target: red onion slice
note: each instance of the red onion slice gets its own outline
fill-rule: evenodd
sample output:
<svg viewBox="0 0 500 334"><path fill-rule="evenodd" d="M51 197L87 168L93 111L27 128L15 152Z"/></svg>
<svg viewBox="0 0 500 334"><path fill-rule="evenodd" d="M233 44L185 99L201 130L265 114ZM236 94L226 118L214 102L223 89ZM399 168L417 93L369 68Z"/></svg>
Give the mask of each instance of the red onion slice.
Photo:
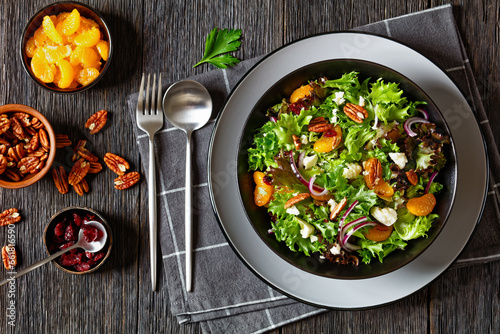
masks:
<svg viewBox="0 0 500 334"><path fill-rule="evenodd" d="M294 174L300 182L304 185L309 188L309 183L300 173L296 164L294 157L293 151L289 151L289 160L291 168ZM321 187L314 185L313 184L313 189L318 192L323 192L325 189Z"/></svg>
<svg viewBox="0 0 500 334"><path fill-rule="evenodd" d="M309 181L309 191L310 191L312 195L317 196L322 196L327 194L329 190L325 189L321 192L317 192L314 188L314 182L316 178L316 176L312 176Z"/></svg>
<svg viewBox="0 0 500 334"><path fill-rule="evenodd" d="M417 132L416 134L411 128L412 125L416 123L429 123L429 121L423 118L417 117L411 117L405 121L404 125L403 125L406 132L410 137L414 137L417 136Z"/></svg>
<svg viewBox="0 0 500 334"><path fill-rule="evenodd" d="M345 219L348 215L358 203L358 199L351 204L342 217L339 223L339 232L342 232L342 229Z"/></svg>
<svg viewBox="0 0 500 334"><path fill-rule="evenodd" d="M427 194L429 191L431 185L438 173L437 171L433 173L432 173L430 177L425 190L425 194Z"/></svg>
<svg viewBox="0 0 500 334"><path fill-rule="evenodd" d="M426 120L430 119L429 118L427 111L424 110L420 108L417 108L417 110L421 113L422 113L424 119Z"/></svg>
<svg viewBox="0 0 500 334"><path fill-rule="evenodd" d="M345 234L345 236L341 239L341 243L340 243L343 248L349 251L357 250L361 247L348 243L349 238L357 231L362 228L368 226L375 226L378 224L374 222L363 222L361 223L360 223Z"/></svg>

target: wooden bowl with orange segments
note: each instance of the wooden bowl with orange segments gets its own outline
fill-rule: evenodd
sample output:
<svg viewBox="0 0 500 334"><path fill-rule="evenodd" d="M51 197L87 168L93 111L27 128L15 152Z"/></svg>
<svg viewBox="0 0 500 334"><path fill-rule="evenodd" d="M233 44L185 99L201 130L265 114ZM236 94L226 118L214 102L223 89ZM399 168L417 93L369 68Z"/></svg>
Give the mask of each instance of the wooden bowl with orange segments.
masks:
<svg viewBox="0 0 500 334"><path fill-rule="evenodd" d="M109 67L113 49L110 31L102 16L92 8L82 3L68 1L54 3L47 6L38 11L28 22L22 35L19 46L20 57L25 70L32 79L43 88L56 93L69 94L85 91L93 86L102 78Z"/></svg>

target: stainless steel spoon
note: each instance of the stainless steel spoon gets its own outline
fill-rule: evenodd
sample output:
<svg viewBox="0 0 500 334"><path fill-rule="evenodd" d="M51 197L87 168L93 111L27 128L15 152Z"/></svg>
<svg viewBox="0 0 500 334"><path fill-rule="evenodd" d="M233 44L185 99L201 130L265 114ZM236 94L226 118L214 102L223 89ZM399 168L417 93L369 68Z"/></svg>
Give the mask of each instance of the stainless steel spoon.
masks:
<svg viewBox="0 0 500 334"><path fill-rule="evenodd" d="M209 121L212 111L212 102L211 97L206 88L198 82L189 80L185 80L173 84L168 88L164 96L163 102L163 106L166 117L169 122L176 127L184 131L187 135L186 164L185 209L185 240L186 262L186 290L191 292L192 282L192 226L191 203L192 196L191 192L192 188L191 173L191 136L193 131L202 127Z"/></svg>
<svg viewBox="0 0 500 334"><path fill-rule="evenodd" d="M0 282L0 286L4 285L12 280L32 271L53 260L65 253L75 248L82 248L86 251L94 253L99 251L105 246L107 239L107 233L105 227L100 223L96 221L90 221L85 224L90 225L96 228L100 231L102 236L97 240L91 242L87 242L83 236L83 229L80 229L78 239L78 241L73 245L55 253L48 257L36 263L31 265L24 269L18 272L13 276Z"/></svg>

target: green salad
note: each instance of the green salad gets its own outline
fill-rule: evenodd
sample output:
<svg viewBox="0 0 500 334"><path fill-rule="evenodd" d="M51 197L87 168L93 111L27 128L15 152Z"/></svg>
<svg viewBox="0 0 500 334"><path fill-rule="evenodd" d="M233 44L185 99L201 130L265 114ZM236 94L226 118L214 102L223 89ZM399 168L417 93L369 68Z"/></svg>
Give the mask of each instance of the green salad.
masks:
<svg viewBox="0 0 500 334"><path fill-rule="evenodd" d="M337 79L320 78L296 89L291 95L267 110L268 121L255 132L253 145L248 150L248 164L255 182L254 200L256 205L267 209L270 216L270 232L279 241L285 243L291 251L304 253L307 257L316 254L333 262L347 263L370 262L375 258L382 262L385 256L398 249L403 250L411 239L425 237L439 215L432 212L436 204L436 196L444 187L433 179L446 163L444 147L450 143L449 136L430 121L423 101L408 101L398 83L369 79L361 80L358 72L350 72Z"/></svg>

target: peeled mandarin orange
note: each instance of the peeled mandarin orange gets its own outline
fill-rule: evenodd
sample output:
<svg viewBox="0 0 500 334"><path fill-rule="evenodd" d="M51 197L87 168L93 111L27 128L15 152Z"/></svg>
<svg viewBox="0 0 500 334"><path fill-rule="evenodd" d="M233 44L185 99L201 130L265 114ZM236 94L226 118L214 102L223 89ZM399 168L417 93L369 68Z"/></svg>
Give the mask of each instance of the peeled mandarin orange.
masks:
<svg viewBox="0 0 500 334"><path fill-rule="evenodd" d="M313 150L319 153L327 153L337 148L340 144L342 140L342 132L341 128L337 124L334 129L323 133L322 137L314 143Z"/></svg>
<svg viewBox="0 0 500 334"><path fill-rule="evenodd" d="M31 61L31 67L33 72L35 76L43 82L48 83L53 82L56 69L53 64L49 64L45 58L44 52L42 48L38 48L33 57Z"/></svg>
<svg viewBox="0 0 500 334"><path fill-rule="evenodd" d="M72 65L66 60L64 59L60 59L56 64L59 69L60 77L56 85L60 88L68 88L73 81L74 76L73 69Z"/></svg>
<svg viewBox="0 0 500 334"><path fill-rule="evenodd" d="M371 227L365 232L364 236L369 240L375 241L378 242L383 241L389 238L392 233L393 229L393 226L386 226L381 224L377 224L377 225Z"/></svg>
<svg viewBox="0 0 500 334"><path fill-rule="evenodd" d="M59 23L64 21L71 13L69 12L63 12L59 13L56 17L56 18Z"/></svg>
<svg viewBox="0 0 500 334"><path fill-rule="evenodd" d="M303 98L310 95L313 90L313 88L309 85L303 85L295 90L291 95L290 100L291 103L294 103Z"/></svg>
<svg viewBox="0 0 500 334"><path fill-rule="evenodd" d="M100 62L100 57L97 52L94 48L83 48L80 60L81 65L85 68L88 67L100 68L101 63Z"/></svg>
<svg viewBox="0 0 500 334"><path fill-rule="evenodd" d="M107 61L109 53L109 46L107 42L103 40L101 40L96 44L96 48L99 54L104 61Z"/></svg>
<svg viewBox="0 0 500 334"><path fill-rule="evenodd" d="M409 212L417 216L425 216L431 213L434 208L436 204L436 199L434 195L430 193L427 193L420 197L410 199L407 203L407 208Z"/></svg>
<svg viewBox="0 0 500 334"><path fill-rule="evenodd" d="M85 68L81 70L78 74L76 79L81 85L85 86L89 84L95 80L99 75L99 70L95 68L92 68L88 67L90 68Z"/></svg>
<svg viewBox="0 0 500 334"><path fill-rule="evenodd" d="M373 189L376 194L383 199L387 200L391 200L394 193L394 189L392 188L390 184L382 179L375 185Z"/></svg>
<svg viewBox="0 0 500 334"><path fill-rule="evenodd" d="M43 27L39 27L34 33L33 37L35 42L36 47L40 47L45 46L45 45L47 38L43 30Z"/></svg>
<svg viewBox="0 0 500 334"><path fill-rule="evenodd" d="M266 205L270 201L274 191L274 186L267 184L263 179L267 176L263 172L257 171L253 173L253 178L256 185L254 192L254 201L257 206L262 206Z"/></svg>
<svg viewBox="0 0 500 334"><path fill-rule="evenodd" d="M43 48L44 53L45 57L49 64L52 64L57 62L58 61L67 57L71 54L71 48L69 45L65 46L62 45L58 46L47 46Z"/></svg>
<svg viewBox="0 0 500 334"><path fill-rule="evenodd" d="M86 47L90 47L94 46L99 42L100 38L100 31L97 27L93 27L88 30L80 34L74 38L74 43L78 46Z"/></svg>
<svg viewBox="0 0 500 334"><path fill-rule="evenodd" d="M99 28L99 26L94 20L85 18L86 17L81 16L80 19L80 26L78 30L77 31L78 34L80 34L91 29L92 27Z"/></svg>
<svg viewBox="0 0 500 334"><path fill-rule="evenodd" d="M63 40L61 35L58 33L52 20L49 16L45 16L43 19L42 24L43 30L46 36L52 41L57 44L62 44Z"/></svg>
<svg viewBox="0 0 500 334"><path fill-rule="evenodd" d="M36 49L36 45L34 37L33 36L29 38L25 46L25 50L27 57L31 58L34 56Z"/></svg>
<svg viewBox="0 0 500 334"><path fill-rule="evenodd" d="M77 9L74 9L68 16L61 21L62 23L62 30L63 34L68 36L73 34L79 29L80 25L80 14Z"/></svg>

